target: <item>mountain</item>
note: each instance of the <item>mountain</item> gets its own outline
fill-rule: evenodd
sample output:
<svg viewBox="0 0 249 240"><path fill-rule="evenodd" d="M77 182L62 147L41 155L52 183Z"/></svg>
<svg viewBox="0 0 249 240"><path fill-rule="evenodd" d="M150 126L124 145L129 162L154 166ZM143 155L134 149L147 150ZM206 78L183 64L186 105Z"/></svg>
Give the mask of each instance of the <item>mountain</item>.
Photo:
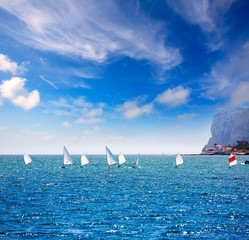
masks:
<svg viewBox="0 0 249 240"><path fill-rule="evenodd" d="M244 140L249 141L249 108L236 108L234 109L221 109L217 110L214 116L211 128L211 137L208 142L208 144L204 148L213 147L215 143L223 146L230 145L234 145L239 140Z"/></svg>

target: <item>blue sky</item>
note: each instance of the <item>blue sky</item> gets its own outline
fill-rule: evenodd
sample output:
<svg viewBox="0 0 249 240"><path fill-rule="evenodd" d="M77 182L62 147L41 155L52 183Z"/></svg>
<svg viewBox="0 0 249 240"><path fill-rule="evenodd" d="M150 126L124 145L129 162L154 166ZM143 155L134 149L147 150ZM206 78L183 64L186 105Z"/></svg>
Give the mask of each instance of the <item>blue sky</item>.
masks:
<svg viewBox="0 0 249 240"><path fill-rule="evenodd" d="M0 153L62 153L64 144L72 154L86 153L104 153L107 145L114 154L120 152L127 153L199 153L210 137L210 131L213 114L217 108L247 107L249 102L249 13L249 2L236 0L216 1L201 0L119 1L70 1L58 0L52 1L0 0L0 131Z"/></svg>

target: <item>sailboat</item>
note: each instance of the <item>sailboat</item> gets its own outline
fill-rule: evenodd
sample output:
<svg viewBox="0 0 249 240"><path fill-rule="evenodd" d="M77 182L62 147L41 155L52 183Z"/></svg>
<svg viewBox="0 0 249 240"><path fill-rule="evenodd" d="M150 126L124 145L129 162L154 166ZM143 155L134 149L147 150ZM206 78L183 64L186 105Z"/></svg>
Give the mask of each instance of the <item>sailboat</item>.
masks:
<svg viewBox="0 0 249 240"><path fill-rule="evenodd" d="M133 168L140 168L139 163L140 154L139 154L136 161L136 165L134 166L131 167Z"/></svg>
<svg viewBox="0 0 249 240"><path fill-rule="evenodd" d="M106 154L108 166L109 169L110 167L110 165L116 164L116 161L113 155L110 150L106 147Z"/></svg>
<svg viewBox="0 0 249 240"><path fill-rule="evenodd" d="M121 153L119 153L118 160L118 167L121 167L121 163L122 164L126 162L126 160L123 154Z"/></svg>
<svg viewBox="0 0 249 240"><path fill-rule="evenodd" d="M237 164L237 161L234 155L232 153L229 157L229 167L233 166L233 165Z"/></svg>
<svg viewBox="0 0 249 240"><path fill-rule="evenodd" d="M182 164L183 164L183 160L180 154L178 153L177 152L176 159L176 167Z"/></svg>
<svg viewBox="0 0 249 240"><path fill-rule="evenodd" d="M89 163L89 161L84 153L83 155L82 153L81 160L81 167L82 167L87 164Z"/></svg>
<svg viewBox="0 0 249 240"><path fill-rule="evenodd" d="M25 168L27 165L28 164L32 162L32 160L28 154L26 152L24 155Z"/></svg>
<svg viewBox="0 0 249 240"><path fill-rule="evenodd" d="M65 165L72 164L73 163L71 157L68 152L65 146L64 147L63 151L64 157L63 166L60 168L65 168Z"/></svg>

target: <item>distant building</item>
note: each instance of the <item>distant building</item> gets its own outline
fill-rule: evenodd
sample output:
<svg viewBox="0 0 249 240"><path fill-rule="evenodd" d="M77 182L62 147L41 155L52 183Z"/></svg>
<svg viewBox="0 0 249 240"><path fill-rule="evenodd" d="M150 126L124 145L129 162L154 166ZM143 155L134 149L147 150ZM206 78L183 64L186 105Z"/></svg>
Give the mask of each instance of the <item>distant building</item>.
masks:
<svg viewBox="0 0 249 240"><path fill-rule="evenodd" d="M226 147L222 147L222 151L225 152L231 152L232 151L232 147L224 146Z"/></svg>

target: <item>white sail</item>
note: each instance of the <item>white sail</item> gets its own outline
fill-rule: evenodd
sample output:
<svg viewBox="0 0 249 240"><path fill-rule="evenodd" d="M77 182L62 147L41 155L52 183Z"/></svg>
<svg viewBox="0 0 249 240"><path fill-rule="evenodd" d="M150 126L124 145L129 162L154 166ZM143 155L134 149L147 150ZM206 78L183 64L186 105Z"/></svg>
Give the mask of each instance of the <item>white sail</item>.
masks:
<svg viewBox="0 0 249 240"><path fill-rule="evenodd" d="M177 152L176 159L176 166L183 164L183 160L180 154L178 153Z"/></svg>
<svg viewBox="0 0 249 240"><path fill-rule="evenodd" d="M120 165L126 162L126 160L123 154L121 153L120 152L118 157L119 165Z"/></svg>
<svg viewBox="0 0 249 240"><path fill-rule="evenodd" d="M84 153L81 157L81 164L82 166L88 164L89 162L89 161L85 155Z"/></svg>
<svg viewBox="0 0 249 240"><path fill-rule="evenodd" d="M71 157L68 152L66 148L65 147L64 145L64 165L68 164L72 164L73 163Z"/></svg>
<svg viewBox="0 0 249 240"><path fill-rule="evenodd" d="M108 165L111 165L116 163L116 161L113 155L107 147L106 148L106 153Z"/></svg>
<svg viewBox="0 0 249 240"><path fill-rule="evenodd" d="M29 155L25 153L24 155L24 159L25 165L26 165L32 162L32 160Z"/></svg>
<svg viewBox="0 0 249 240"><path fill-rule="evenodd" d="M139 154L136 161L136 166L139 166Z"/></svg>

